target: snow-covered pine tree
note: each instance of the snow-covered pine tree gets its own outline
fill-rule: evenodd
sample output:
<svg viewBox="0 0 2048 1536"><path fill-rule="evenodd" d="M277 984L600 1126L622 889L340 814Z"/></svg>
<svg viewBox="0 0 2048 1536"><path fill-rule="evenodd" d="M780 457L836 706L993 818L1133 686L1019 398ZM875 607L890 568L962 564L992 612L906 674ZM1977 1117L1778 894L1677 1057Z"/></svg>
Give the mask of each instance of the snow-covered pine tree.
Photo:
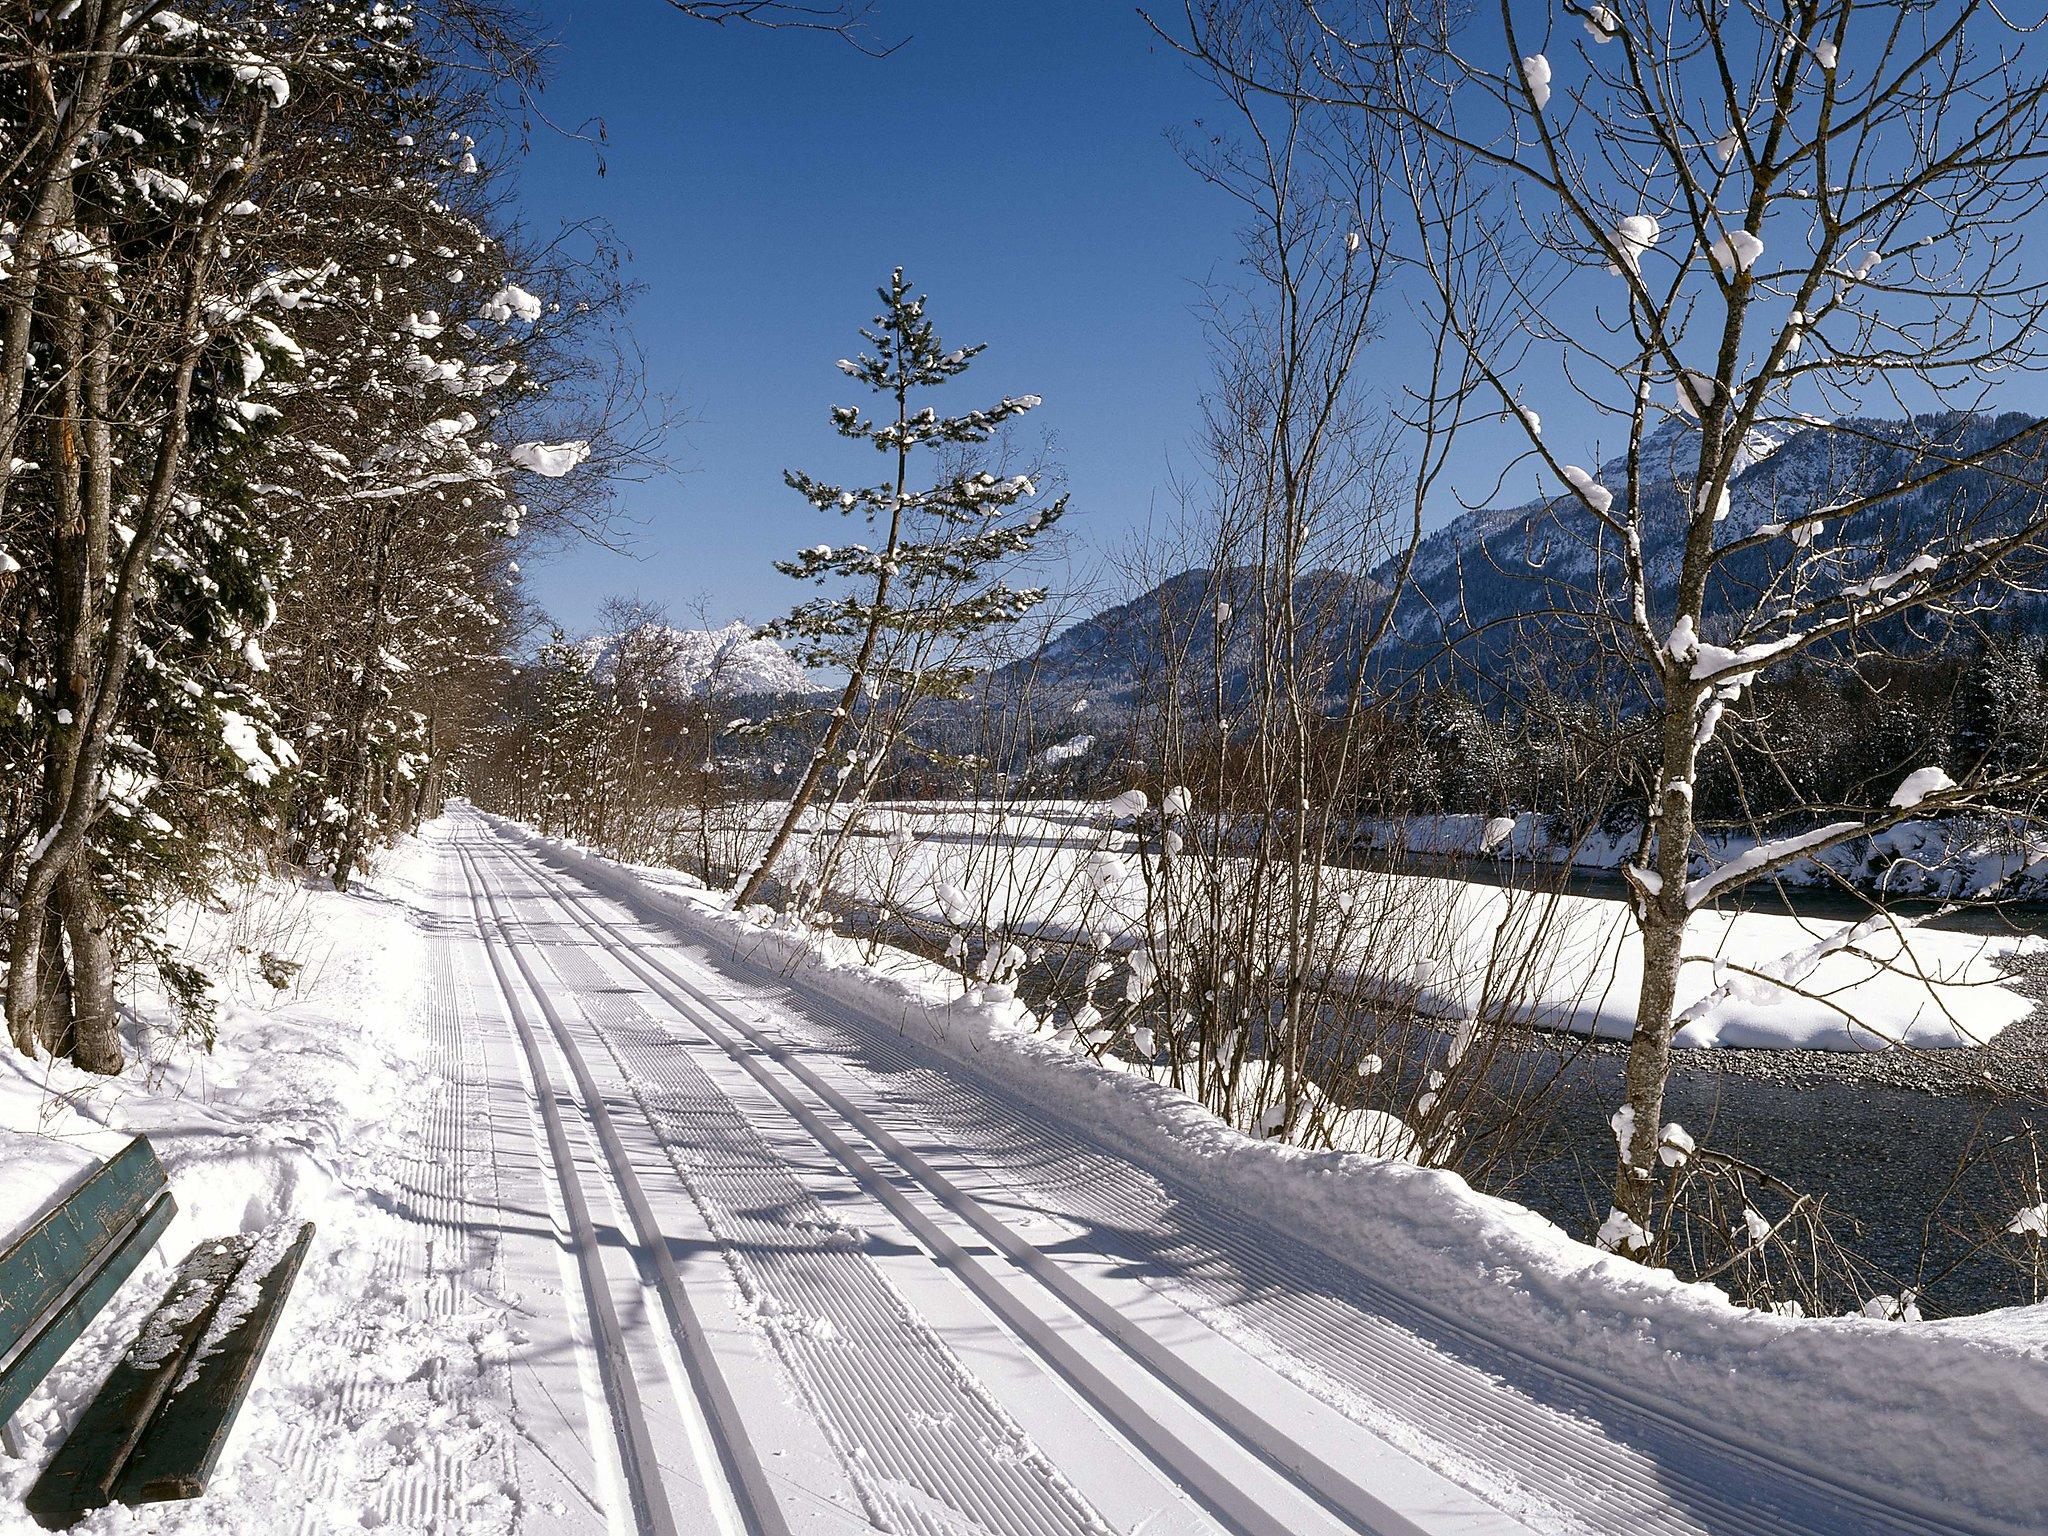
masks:
<svg viewBox="0 0 2048 1536"><path fill-rule="evenodd" d="M1010 421L1040 404L1037 395L1007 396L989 408L941 417L921 396L963 374L985 347L946 348L900 267L878 291L884 310L862 334L871 349L837 366L887 402L877 415L853 406L833 406L830 420L841 436L870 443L891 464L888 479L870 486L841 486L790 470L784 480L818 510L858 518L877 536L872 542L815 546L776 566L792 578L839 589L800 604L763 633L787 641L807 667L843 669L846 678L787 808L760 860L739 886L735 902L743 906L756 899L836 760L859 738L862 720L877 702L957 697L973 670L928 642L960 642L1013 623L1044 599L1044 590L1014 586L991 571L1026 554L1065 512L1066 497L1042 497L1031 475L995 473L955 460L935 483L914 490L910 471L918 449L952 453L986 444ZM889 743L868 739L865 755L874 760Z"/></svg>
<svg viewBox="0 0 2048 1536"><path fill-rule="evenodd" d="M250 622L250 566L233 476L216 473L257 417L243 412L264 369L292 351L288 336L241 296L260 274L270 225L246 195L251 182L289 139L293 84L375 69L368 3L318 10L265 2L179 13L91 3L8 15L3 50L24 66L7 74L0 109L24 150L0 185L0 225L14 240L0 297L0 506L22 579L0 593L17 640L11 754L34 784L17 827L34 838L17 863L6 1004L11 1036L21 1050L62 1049L91 1070L119 1070L112 974L121 907L138 903L130 843L113 859L98 828L107 814L142 813L180 723L162 680L177 680L207 698L221 639ZM218 748L271 755L233 689L212 691L213 708L183 711Z"/></svg>

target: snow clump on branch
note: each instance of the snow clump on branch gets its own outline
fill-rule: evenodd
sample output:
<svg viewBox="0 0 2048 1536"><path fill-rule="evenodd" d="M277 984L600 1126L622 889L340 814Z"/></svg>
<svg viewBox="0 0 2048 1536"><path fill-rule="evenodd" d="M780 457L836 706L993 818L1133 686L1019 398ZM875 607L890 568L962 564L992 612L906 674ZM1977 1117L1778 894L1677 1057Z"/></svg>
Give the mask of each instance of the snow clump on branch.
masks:
<svg viewBox="0 0 2048 1536"><path fill-rule="evenodd" d="M508 284L480 307L479 314L485 320L505 324L515 318L531 324L538 322L542 314L542 303L538 298L518 285Z"/></svg>
<svg viewBox="0 0 2048 1536"><path fill-rule="evenodd" d="M1585 501L1596 513L1605 514L1612 508L1613 494L1582 468L1573 464L1564 464L1560 469L1561 476Z"/></svg>
<svg viewBox="0 0 2048 1536"><path fill-rule="evenodd" d="M1936 765L1921 768L1909 774L1901 783L1889 801L1891 808L1909 809L1917 806L1928 796L1956 788L1955 782L1946 771Z"/></svg>
<svg viewBox="0 0 2048 1536"><path fill-rule="evenodd" d="M1616 223L1612 237L1619 262L1609 262L1608 271L1619 274L1625 266L1631 274L1640 275L1640 258L1657 244L1662 235L1658 219L1647 214L1625 216Z"/></svg>
<svg viewBox="0 0 2048 1536"><path fill-rule="evenodd" d="M583 439L558 444L549 444L537 442L522 443L511 450L510 457L514 464L544 478L562 478L588 459L591 445Z"/></svg>

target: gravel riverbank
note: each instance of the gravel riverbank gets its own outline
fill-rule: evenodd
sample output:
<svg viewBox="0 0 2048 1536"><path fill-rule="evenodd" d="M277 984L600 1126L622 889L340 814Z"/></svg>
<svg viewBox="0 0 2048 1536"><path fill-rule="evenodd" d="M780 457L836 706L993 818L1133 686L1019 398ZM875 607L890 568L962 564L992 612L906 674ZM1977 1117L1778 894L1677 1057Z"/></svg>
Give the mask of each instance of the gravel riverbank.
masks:
<svg viewBox="0 0 2048 1536"><path fill-rule="evenodd" d="M1667 1097L1666 1118L1682 1123L1702 1144L1742 1159L1821 1199L1848 1247L1886 1277L1886 1286L1924 1285L1928 1315L1969 1313L2033 1301L2029 1278L2001 1255L2005 1245L1970 1251L2029 1202L2013 1161L1984 1157L1981 1149L2030 1125L2048 1130L2048 955L2017 959L2012 970L2022 990L2039 1000L2034 1012L1983 1047L1936 1051L1790 1052L1725 1049L1678 1051ZM1602 1042L1579 1050L1560 1083L1543 1154L1508 1193L1575 1231L1588 1232L1606 1209L1613 1154L1607 1118L1620 1101L1624 1045Z"/></svg>

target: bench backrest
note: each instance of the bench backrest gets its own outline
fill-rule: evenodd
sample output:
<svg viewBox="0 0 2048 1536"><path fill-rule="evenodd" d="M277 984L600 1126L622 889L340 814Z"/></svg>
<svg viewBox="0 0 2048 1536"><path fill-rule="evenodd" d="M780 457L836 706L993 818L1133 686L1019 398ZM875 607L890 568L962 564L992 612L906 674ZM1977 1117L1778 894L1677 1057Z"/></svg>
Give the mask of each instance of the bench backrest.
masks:
<svg viewBox="0 0 2048 1536"><path fill-rule="evenodd" d="M162 1166L146 1139L137 1138L41 1217L0 1256L0 1424L4 1424L42 1380L154 1244L176 1211Z"/></svg>

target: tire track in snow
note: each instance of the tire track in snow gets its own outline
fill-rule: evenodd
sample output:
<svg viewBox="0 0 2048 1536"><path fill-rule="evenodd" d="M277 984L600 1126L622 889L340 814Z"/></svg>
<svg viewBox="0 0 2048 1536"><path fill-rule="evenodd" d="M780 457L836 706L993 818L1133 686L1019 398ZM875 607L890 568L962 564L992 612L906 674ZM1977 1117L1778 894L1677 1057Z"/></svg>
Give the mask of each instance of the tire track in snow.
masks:
<svg viewBox="0 0 2048 1536"><path fill-rule="evenodd" d="M543 1053L491 938L469 853L456 849L480 935L532 1075L535 1094L570 1231L570 1238L584 1283L585 1298L628 1495L637 1528L647 1536L682 1536L664 1487L608 1279L603 1271L598 1241ZM775 1525L750 1526L758 1536L787 1536L786 1528ZM600 1106L588 1104L594 1120Z"/></svg>
<svg viewBox="0 0 2048 1536"><path fill-rule="evenodd" d="M522 854L520 863L572 920L753 1077L1019 1336L1230 1529L1253 1536L1287 1536L1288 1531L1258 1497L1207 1460L1071 1343L1014 1300L986 1269L905 1197L888 1176L819 1117L756 1053L799 1082L905 1174L1081 1319L1287 1483L1297 1488L1349 1529L1370 1533L1424 1533L1421 1527L1346 1470L1261 1418L1087 1289L775 1042L675 971L658 952L644 959L649 947L578 910L577 901L587 899L562 877ZM735 1032L754 1048L749 1052L735 1043Z"/></svg>
<svg viewBox="0 0 2048 1536"><path fill-rule="evenodd" d="M1690 1427L1608 1399L1574 1379L1527 1380L1531 1363L1481 1339L1474 1360L1427 1344L1459 1326L1283 1239L1219 1219L1185 1191L1069 1136L1041 1112L1028 1117L992 1091L969 1089L846 1012L805 1000L805 1024L836 1024L845 1053L878 1058L909 1093L893 1093L902 1133L954 1151L959 1160L1006 1183L1027 1203L1089 1232L1107 1259L1174 1278L1164 1293L1203 1323L1237 1337L1332 1405L1376 1429L1406 1421L1429 1429L1438 1466L1458 1470L1442 1446L1474 1446L1489 1459L1481 1474L1506 1466L1575 1528L1633 1536L1642 1531L1786 1536L1836 1531L1861 1536L1921 1536L1974 1529L1924 1513L1907 1513L1826 1480L1725 1444L1708 1445ZM1546 1410L1541 1418L1513 1412L1515 1397ZM1169 1237L1160 1220L1169 1211L1180 1228Z"/></svg>

